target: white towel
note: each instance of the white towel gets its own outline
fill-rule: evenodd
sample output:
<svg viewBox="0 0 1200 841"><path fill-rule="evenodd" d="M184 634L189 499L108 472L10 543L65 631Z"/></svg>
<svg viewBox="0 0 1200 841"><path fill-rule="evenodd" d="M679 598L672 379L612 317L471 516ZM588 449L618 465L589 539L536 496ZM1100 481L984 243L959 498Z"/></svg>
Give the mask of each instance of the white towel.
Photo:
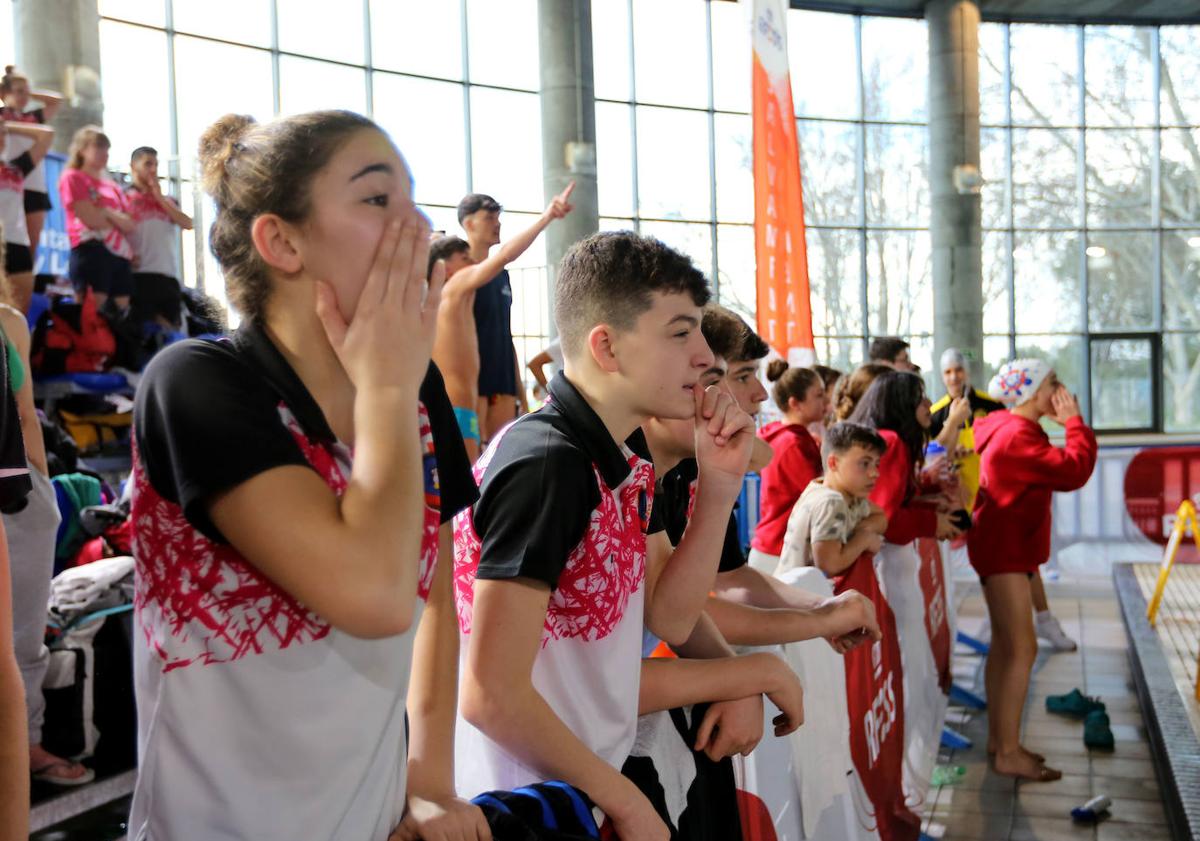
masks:
<svg viewBox="0 0 1200 841"><path fill-rule="evenodd" d="M83 610L103 593L133 573L134 559L126 555L101 560L65 570L52 580L49 607L62 615Z"/></svg>
<svg viewBox="0 0 1200 841"><path fill-rule="evenodd" d="M822 638L783 645L785 658L800 679L804 689L805 723L789 737L797 788L799 792L805 837L815 838L822 813L835 802L836 798L849 792L849 776L853 767L849 744L849 724L843 659ZM779 577L786 583L824 597L833 596L832 585L815 566L790 569Z"/></svg>

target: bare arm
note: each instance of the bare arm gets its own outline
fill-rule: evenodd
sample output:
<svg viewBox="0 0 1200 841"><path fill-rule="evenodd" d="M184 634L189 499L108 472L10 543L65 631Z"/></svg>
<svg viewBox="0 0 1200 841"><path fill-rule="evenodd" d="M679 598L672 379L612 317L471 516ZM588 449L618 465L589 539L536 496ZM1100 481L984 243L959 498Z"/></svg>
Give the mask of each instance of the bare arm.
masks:
<svg viewBox="0 0 1200 841"><path fill-rule="evenodd" d="M149 186L149 193L166 213L174 224L185 230L193 230L193 221L191 217L183 212L170 197L166 196L162 191L161 184L155 179Z"/></svg>
<svg viewBox="0 0 1200 841"><path fill-rule="evenodd" d="M105 207L102 211L111 224L123 233L128 234L132 233L136 228L136 223L131 216L123 211Z"/></svg>
<svg viewBox="0 0 1200 841"><path fill-rule="evenodd" d="M64 101L62 93L45 90L30 91L31 97L42 102L43 106L43 116L46 121L50 121L54 118Z"/></svg>
<svg viewBox="0 0 1200 841"><path fill-rule="evenodd" d="M23 384L15 394L27 460L44 474L48 475L47 459L41 425L34 402L32 374L30 363L30 334L24 316L15 308L0 304L0 325L15 347L26 374Z"/></svg>
<svg viewBox="0 0 1200 841"><path fill-rule="evenodd" d="M79 199L70 204L70 210L89 228L96 231L106 231L113 227L127 234L132 232L136 226L131 217L126 213L110 208L101 206L87 199Z"/></svg>
<svg viewBox="0 0 1200 841"><path fill-rule="evenodd" d="M543 389L547 388L548 380L544 372L544 367L552 361L550 355L547 351L543 350L527 363L527 367L534 377L538 385Z"/></svg>
<svg viewBox="0 0 1200 841"><path fill-rule="evenodd" d="M878 552L882 543L882 538L880 534L860 527L844 545L839 541L813 541L812 546L814 564L827 576L838 575L847 569L865 552Z"/></svg>
<svg viewBox="0 0 1200 841"><path fill-rule="evenodd" d="M639 715L695 704L737 700L747 697L775 692L784 683L779 668L782 662L772 654L754 653L741 656L732 656L713 659L682 659L656 658L643 660L639 696Z"/></svg>
<svg viewBox="0 0 1200 841"><path fill-rule="evenodd" d="M11 585L7 547L2 521L0 524L0 841L19 841L28 837L29 795L29 748L22 678L14 655L12 625L13 620Z"/></svg>
<svg viewBox="0 0 1200 841"><path fill-rule="evenodd" d="M821 604L824 600L818 595L786 583L772 576L766 575L746 564L737 569L717 574L715 593L725 600L761 608L788 608L811 609Z"/></svg>
<svg viewBox="0 0 1200 841"><path fill-rule="evenodd" d="M383 637L404 632L411 625L417 582L417 563L423 529L423 488L416 412L417 390L399 397L361 393L356 399L355 461L348 488L340 500L313 470L297 466L279 467L257 475L210 501L209 513L214 524L243 556L291 595L343 631L362 638ZM378 414L378 421L363 416Z"/></svg>
<svg viewBox="0 0 1200 841"><path fill-rule="evenodd" d="M888 524L888 519L886 514L881 507L870 501L871 513L858 524L858 530L864 530L873 531L879 534L885 534Z"/></svg>
<svg viewBox="0 0 1200 841"><path fill-rule="evenodd" d="M942 429L935 439L947 452L952 452L957 444L959 434L964 425L971 415L971 407L968 399L964 396L952 399L947 417Z"/></svg>
<svg viewBox="0 0 1200 841"><path fill-rule="evenodd" d="M456 292L468 292L481 288L509 264L521 256L551 222L568 214L574 207L567 201L576 184L573 180L564 191L555 198L539 218L530 226L499 246L486 258L473 266L458 270L447 286Z"/></svg>
<svg viewBox="0 0 1200 841"><path fill-rule="evenodd" d="M782 712L774 720L776 735L783 735L799 727L803 720L803 690L794 673L779 659L772 656L766 661L755 661L754 671L743 684L727 687L722 694L733 694L733 698L700 698L712 702L697 731L696 751L703 751L714 761L736 754L748 755L762 738L763 724L763 711L761 695L765 694ZM734 659L734 653L714 622L706 613L702 613L688 639L675 649L680 656L727 663ZM648 702L674 700L664 696L644 698ZM703 687L692 686L699 694Z"/></svg>
<svg viewBox="0 0 1200 841"><path fill-rule="evenodd" d="M774 456L774 451L768 443L762 439L755 436L754 443L748 468L752 472L759 472L771 463Z"/></svg>
<svg viewBox="0 0 1200 841"><path fill-rule="evenodd" d="M459 638L453 591L453 533L451 523L440 527L438 559L430 595L415 636L411 678L407 699L409 720L408 761L408 790L425 797L454 795L453 742L457 707Z"/></svg>
<svg viewBox="0 0 1200 841"><path fill-rule="evenodd" d="M853 590L839 596L824 600L816 607L809 609L784 608L766 609L737 604L717 598L710 598L707 611L724 637L733 645L752 646L784 644L818 638L834 638L866 629L874 638L878 638L879 632L874 609L870 602Z"/></svg>
<svg viewBox="0 0 1200 841"><path fill-rule="evenodd" d="M693 512L683 537L673 551L665 533L654 534L647 540L648 568L646 607L646 624L654 634L670 644L679 644L688 638L702 612L713 585L732 506L740 490L754 437L749 418L728 395L711 386L703 392L695 391L696 413L695 428L699 476Z"/></svg>
<svg viewBox="0 0 1200 841"><path fill-rule="evenodd" d="M88 199L79 199L69 204L69 210L73 213L89 228L96 231L106 231L113 226L103 208Z"/></svg>
<svg viewBox="0 0 1200 841"><path fill-rule="evenodd" d="M595 754L565 725L532 684L532 670L538 652L550 594L547 585L521 578L509 580L475 580L473 625L462 677L460 709L464 718L544 779L559 779L585 792L606 813L616 819L622 814L653 809L633 783Z"/></svg>
<svg viewBox="0 0 1200 841"><path fill-rule="evenodd" d="M41 162L49 151L55 133L53 128L36 124L6 121L5 126L10 133L27 137L34 140L34 145L27 151L35 165Z"/></svg>
<svg viewBox="0 0 1200 841"><path fill-rule="evenodd" d="M384 637L405 631L412 622L417 582L417 564L424 528L424 485L417 410L419 390L428 362L444 271L438 263L426 289L428 227L425 221L413 218L391 222L383 236L351 321L343 321L332 287L319 284L316 311L328 339L355 388L353 415L355 456L347 488L339 499L311 469L293 465L265 471L208 501L208 512L214 524L243 556L286 591L340 629L359 637ZM404 352L397 353L397 336L406 337Z"/></svg>
<svg viewBox="0 0 1200 841"><path fill-rule="evenodd" d="M453 589L453 530L448 522L440 527L438 560L430 595L416 633L407 703L409 727L408 750L407 805L405 818L393 838L402 839L426 837L441 832L455 838L489 840L491 836L482 810L456 795L453 768L455 726L458 694L459 636Z"/></svg>

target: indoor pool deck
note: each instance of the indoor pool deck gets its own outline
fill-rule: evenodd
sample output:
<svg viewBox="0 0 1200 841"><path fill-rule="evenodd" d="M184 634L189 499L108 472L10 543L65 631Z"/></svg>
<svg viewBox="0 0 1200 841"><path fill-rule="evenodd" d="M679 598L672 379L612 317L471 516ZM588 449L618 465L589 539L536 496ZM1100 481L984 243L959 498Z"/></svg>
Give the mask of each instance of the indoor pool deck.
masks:
<svg viewBox="0 0 1200 841"><path fill-rule="evenodd" d="M973 740L972 750L944 752L941 761L966 767L966 776L957 784L931 790L926 807L925 834L935 839L985 839L989 841L1058 841L1062 839L1111 839L1152 841L1180 836L1172 834L1132 668L1125 625L1111 578L1090 575L1046 583L1052 607L1068 634L1081 644L1075 653L1053 653L1043 642L1035 668L1023 727L1026 745L1048 756L1048 764L1065 772L1061 780L1050 783L1019 783L990 771L986 756L986 714L951 706L949 724ZM1117 745L1113 751L1089 750L1082 741L1083 723L1045 712L1045 696L1067 692L1076 687L1105 701ZM983 658L960 646L954 661L955 682L983 695ZM968 633L980 627L986 610L978 584L969 584L959 609L959 628ZM1094 826L1074 823L1069 811L1101 793L1113 798L1109 818Z"/></svg>

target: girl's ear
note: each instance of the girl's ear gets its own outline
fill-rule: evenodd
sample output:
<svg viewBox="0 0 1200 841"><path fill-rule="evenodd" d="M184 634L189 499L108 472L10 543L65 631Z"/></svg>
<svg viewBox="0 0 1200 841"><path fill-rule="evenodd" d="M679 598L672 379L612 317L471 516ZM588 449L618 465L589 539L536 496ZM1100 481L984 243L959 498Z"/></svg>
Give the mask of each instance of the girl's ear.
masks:
<svg viewBox="0 0 1200 841"><path fill-rule="evenodd" d="M284 274L295 274L301 270L303 264L294 241L295 229L275 214L264 214L255 218L251 228L251 236L255 247L266 264Z"/></svg>

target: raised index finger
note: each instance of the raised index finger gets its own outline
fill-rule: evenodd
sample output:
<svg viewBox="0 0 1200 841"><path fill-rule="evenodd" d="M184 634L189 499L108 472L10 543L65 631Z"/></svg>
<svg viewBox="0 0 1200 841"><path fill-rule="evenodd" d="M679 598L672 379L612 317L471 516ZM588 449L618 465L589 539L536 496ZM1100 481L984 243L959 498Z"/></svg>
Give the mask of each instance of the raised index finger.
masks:
<svg viewBox="0 0 1200 841"><path fill-rule="evenodd" d="M576 181L572 180L563 191L559 194L558 198L564 202L568 200L576 185Z"/></svg>

